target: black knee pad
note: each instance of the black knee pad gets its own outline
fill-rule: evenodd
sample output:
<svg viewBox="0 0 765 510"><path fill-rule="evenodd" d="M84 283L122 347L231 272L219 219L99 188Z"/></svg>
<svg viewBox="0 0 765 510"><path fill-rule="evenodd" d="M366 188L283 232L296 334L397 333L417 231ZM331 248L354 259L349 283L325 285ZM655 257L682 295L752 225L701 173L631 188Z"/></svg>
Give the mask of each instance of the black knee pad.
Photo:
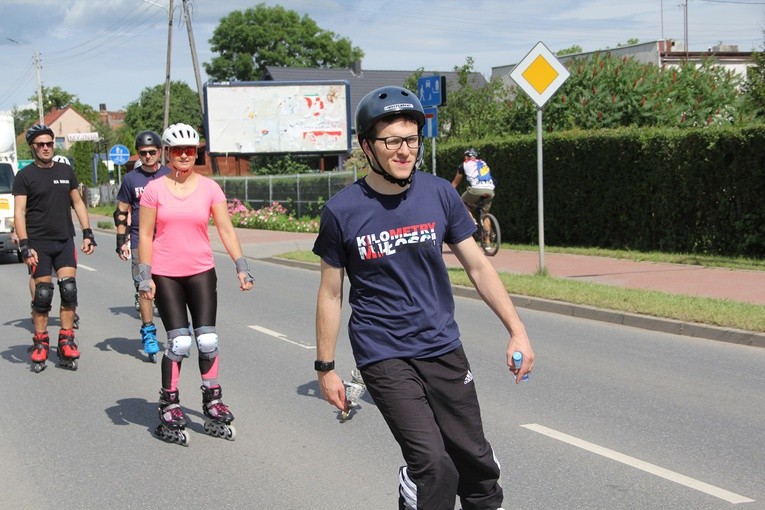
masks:
<svg viewBox="0 0 765 510"><path fill-rule="evenodd" d="M77 307L77 287L75 278L63 278L65 279L60 279L58 283L61 297L61 307L69 309Z"/></svg>
<svg viewBox="0 0 765 510"><path fill-rule="evenodd" d="M40 313L48 313L51 309L51 305L53 297L53 293L54 285L49 282L40 282L35 285L34 297L31 304L33 311Z"/></svg>

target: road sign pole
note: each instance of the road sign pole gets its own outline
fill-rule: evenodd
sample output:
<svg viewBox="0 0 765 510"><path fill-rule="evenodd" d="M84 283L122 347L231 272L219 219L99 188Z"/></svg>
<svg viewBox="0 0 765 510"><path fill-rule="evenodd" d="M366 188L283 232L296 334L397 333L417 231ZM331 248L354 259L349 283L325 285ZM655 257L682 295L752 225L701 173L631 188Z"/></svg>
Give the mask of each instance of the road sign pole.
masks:
<svg viewBox="0 0 765 510"><path fill-rule="evenodd" d="M544 224L543 183L543 154L542 131L542 107L537 107L537 160L538 194L538 221L539 243L539 273L543 273L545 269L544 254Z"/></svg>
<svg viewBox="0 0 765 510"><path fill-rule="evenodd" d="M432 174L436 176L436 140L434 136L432 139Z"/></svg>

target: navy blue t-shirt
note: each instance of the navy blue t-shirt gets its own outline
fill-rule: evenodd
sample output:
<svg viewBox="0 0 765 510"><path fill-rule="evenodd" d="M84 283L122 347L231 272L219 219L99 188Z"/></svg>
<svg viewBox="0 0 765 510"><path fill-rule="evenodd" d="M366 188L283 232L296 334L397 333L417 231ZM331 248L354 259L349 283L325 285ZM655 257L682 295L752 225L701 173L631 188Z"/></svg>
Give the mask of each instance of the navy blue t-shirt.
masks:
<svg viewBox="0 0 765 510"><path fill-rule="evenodd" d="M156 172L148 172L144 170L142 166L134 169L124 175L122 183L117 196L117 200L130 205L131 215L131 222L129 228L131 249L135 250L138 246L139 216L140 199L144 189L149 182L167 174L170 170L167 166L161 165Z"/></svg>
<svg viewBox="0 0 765 510"><path fill-rule="evenodd" d="M349 323L349 334L357 366L362 367L385 359L398 358L430 358L449 352L460 345L460 334L454 318L454 301L446 267L442 254L442 243L456 244L471 236L476 227L455 189L445 179L417 171L410 187L398 195L382 195L376 192L362 178L339 192L326 203L322 211L319 234L312 251L331 266L344 268L350 281L349 301L352 311Z"/></svg>

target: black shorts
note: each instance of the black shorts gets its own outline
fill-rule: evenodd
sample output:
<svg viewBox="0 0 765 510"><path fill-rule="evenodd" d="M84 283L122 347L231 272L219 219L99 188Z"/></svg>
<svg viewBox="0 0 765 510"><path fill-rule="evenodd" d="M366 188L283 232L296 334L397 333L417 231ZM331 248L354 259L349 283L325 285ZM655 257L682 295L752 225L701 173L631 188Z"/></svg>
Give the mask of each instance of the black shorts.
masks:
<svg viewBox="0 0 765 510"><path fill-rule="evenodd" d="M29 247L37 252L38 264L32 268L31 277L36 278L51 276L53 269L57 271L64 267L70 267L77 268L77 263L76 250L73 237L62 241L42 240L37 240L29 239Z"/></svg>

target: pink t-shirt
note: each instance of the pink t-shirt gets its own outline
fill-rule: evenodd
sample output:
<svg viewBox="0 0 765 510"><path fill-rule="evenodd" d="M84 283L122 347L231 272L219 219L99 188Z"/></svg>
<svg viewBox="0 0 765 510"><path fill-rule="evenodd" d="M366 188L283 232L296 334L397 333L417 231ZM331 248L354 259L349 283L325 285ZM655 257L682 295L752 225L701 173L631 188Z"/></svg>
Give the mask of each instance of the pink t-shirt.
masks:
<svg viewBox="0 0 765 510"><path fill-rule="evenodd" d="M213 205L226 200L224 193L216 182L199 174L197 188L187 197L176 197L168 187L168 179L164 177L148 182L140 201L140 206L156 209L156 232L153 244L151 265L153 274L165 276L188 276L201 273L214 267L214 260L208 234L208 225Z"/></svg>

